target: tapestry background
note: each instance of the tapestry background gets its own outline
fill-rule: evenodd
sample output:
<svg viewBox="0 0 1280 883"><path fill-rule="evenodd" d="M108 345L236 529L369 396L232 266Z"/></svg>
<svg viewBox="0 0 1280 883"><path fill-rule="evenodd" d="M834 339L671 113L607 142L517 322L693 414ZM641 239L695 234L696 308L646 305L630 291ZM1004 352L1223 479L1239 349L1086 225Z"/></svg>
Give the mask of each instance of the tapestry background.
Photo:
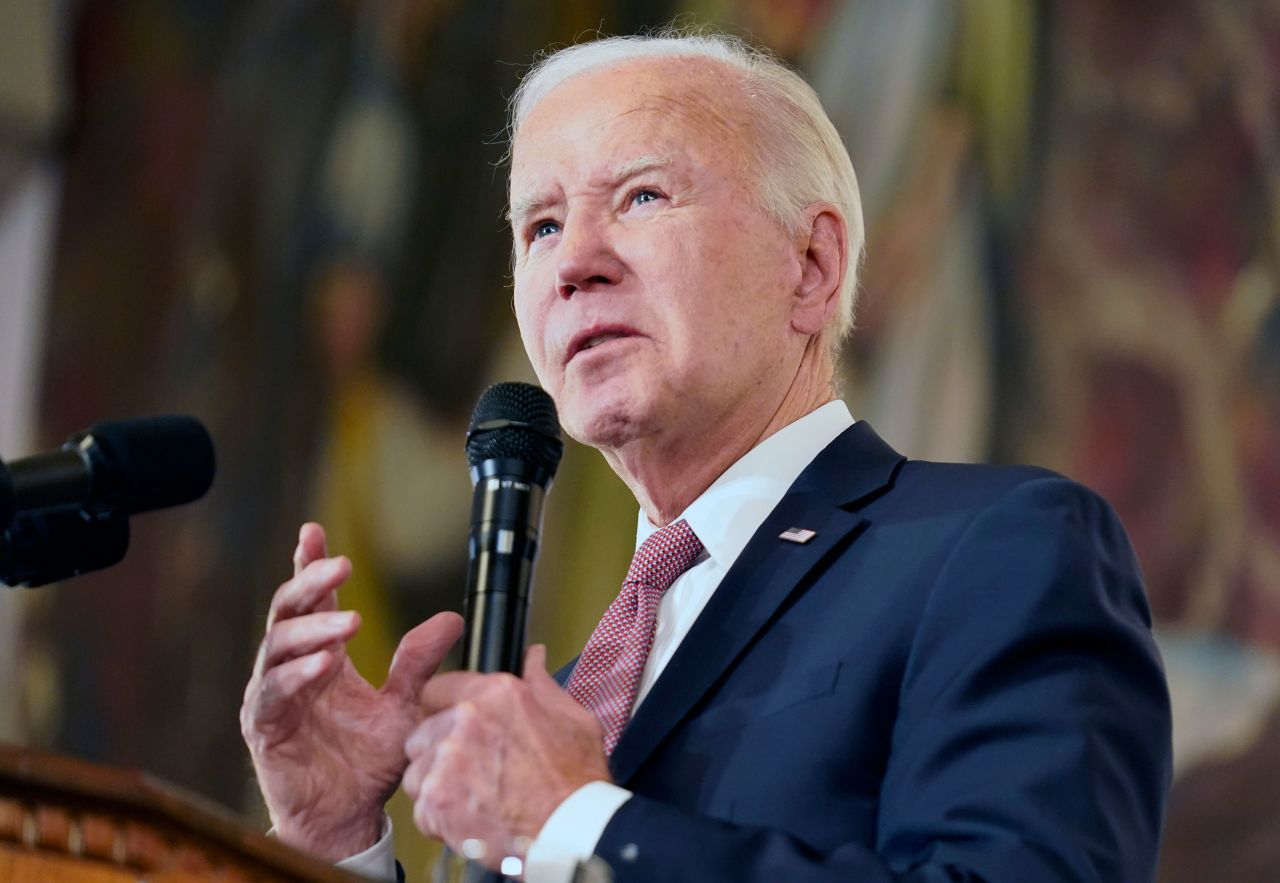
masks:
<svg viewBox="0 0 1280 883"><path fill-rule="evenodd" d="M0 592L0 738L154 772L262 822L235 716L271 592L286 577L298 523L318 518L357 567L343 597L367 622L350 651L375 679L405 626L461 600L469 493L461 436L477 393L495 379L532 379L511 319L503 166L505 99L539 48L671 21L714 23L772 48L808 74L849 145L861 183L870 233L857 332L845 352L844 388L852 409L906 454L923 458L1031 462L1057 469L1101 491L1120 511L1144 567L1174 699L1176 774L1160 881L1280 879L1280 604L1280 9L1276 0L1069 0L727 0L698 2L457 0L264 0L212 3L195 0L13 0L0 14L0 457L28 454L102 418L182 410L204 419L218 443L219 481L203 503L135 520L131 556L121 567L35 592ZM596 454L571 444L551 497L532 633L559 663L575 655L619 582L634 543L634 502ZM411 879L423 879L432 846L403 835Z"/></svg>

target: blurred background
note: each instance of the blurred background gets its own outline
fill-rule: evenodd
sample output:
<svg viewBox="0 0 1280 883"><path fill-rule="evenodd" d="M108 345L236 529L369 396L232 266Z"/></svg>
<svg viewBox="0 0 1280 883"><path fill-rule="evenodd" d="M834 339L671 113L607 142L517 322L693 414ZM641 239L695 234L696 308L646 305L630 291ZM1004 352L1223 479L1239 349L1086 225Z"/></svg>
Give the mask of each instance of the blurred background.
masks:
<svg viewBox="0 0 1280 883"><path fill-rule="evenodd" d="M342 601L363 611L366 626L350 648L358 666L377 681L402 630L440 608L461 608L469 482L461 443L470 408L487 382L531 377L513 327L504 207L504 104L536 50L605 33L629 33L685 15L769 46L807 73L848 143L861 181L870 234L858 331L844 354L848 402L901 451L920 458L1032 462L1057 469L1099 490L1120 510L1143 564L1174 697L1176 772L1160 881L1277 881L1280 873L1280 361L1280 2L1273 0L724 0L686 3L630 0L2 0L0 33L0 458L46 449L99 419L184 410L213 431L221 462L214 491L200 504L136 519L131 557L115 569L38 591L0 589L0 739L151 771L263 823L235 716L272 591L287 577L298 524L317 518L357 567ZM532 633L559 665L576 654L619 583L634 544L634 502L595 453L571 445L550 500ZM398 808L401 852L418 881L430 853Z"/></svg>

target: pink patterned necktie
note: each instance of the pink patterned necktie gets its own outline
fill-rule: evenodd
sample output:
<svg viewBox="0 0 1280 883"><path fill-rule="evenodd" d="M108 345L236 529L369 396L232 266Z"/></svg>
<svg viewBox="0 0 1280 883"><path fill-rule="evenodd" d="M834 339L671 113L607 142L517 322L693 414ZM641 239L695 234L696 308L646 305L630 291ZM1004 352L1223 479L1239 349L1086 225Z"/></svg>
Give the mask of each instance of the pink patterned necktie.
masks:
<svg viewBox="0 0 1280 883"><path fill-rule="evenodd" d="M604 614L574 668L567 686L568 693L599 718L604 730L604 746L607 754L611 754L630 716L642 674L654 640L657 612L662 595L682 573L694 563L704 547L687 523L681 520L652 533L636 552L621 590Z"/></svg>

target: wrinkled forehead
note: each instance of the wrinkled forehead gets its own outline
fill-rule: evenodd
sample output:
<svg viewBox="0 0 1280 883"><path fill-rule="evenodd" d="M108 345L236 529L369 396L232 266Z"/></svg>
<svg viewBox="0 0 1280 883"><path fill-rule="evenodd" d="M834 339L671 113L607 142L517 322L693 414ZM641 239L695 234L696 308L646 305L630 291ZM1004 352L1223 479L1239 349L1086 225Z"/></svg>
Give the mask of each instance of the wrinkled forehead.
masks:
<svg viewBox="0 0 1280 883"><path fill-rule="evenodd" d="M544 94L519 123L513 137L510 185L513 196L547 171L548 164L571 157L577 164L625 145L649 153L691 153L741 168L749 152L754 122L741 73L722 62L705 58L673 57L637 59L610 63L572 75Z"/></svg>

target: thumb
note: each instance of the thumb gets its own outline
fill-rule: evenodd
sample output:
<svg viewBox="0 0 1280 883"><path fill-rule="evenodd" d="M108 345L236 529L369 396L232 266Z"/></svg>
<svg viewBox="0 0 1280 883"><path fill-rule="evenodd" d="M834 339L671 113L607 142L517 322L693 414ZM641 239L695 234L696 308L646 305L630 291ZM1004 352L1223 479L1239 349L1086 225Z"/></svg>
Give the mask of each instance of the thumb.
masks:
<svg viewBox="0 0 1280 883"><path fill-rule="evenodd" d="M437 614L408 632L402 639L391 662L389 673L382 691L399 697L408 702L415 702L419 691L430 677L434 674L462 633L463 627L462 617L456 613L447 611Z"/></svg>
<svg viewBox="0 0 1280 883"><path fill-rule="evenodd" d="M532 688L541 692L551 691L558 695L563 694L562 688L549 673L546 666L546 646L542 644L534 644L527 648L525 655L523 673L523 679Z"/></svg>

